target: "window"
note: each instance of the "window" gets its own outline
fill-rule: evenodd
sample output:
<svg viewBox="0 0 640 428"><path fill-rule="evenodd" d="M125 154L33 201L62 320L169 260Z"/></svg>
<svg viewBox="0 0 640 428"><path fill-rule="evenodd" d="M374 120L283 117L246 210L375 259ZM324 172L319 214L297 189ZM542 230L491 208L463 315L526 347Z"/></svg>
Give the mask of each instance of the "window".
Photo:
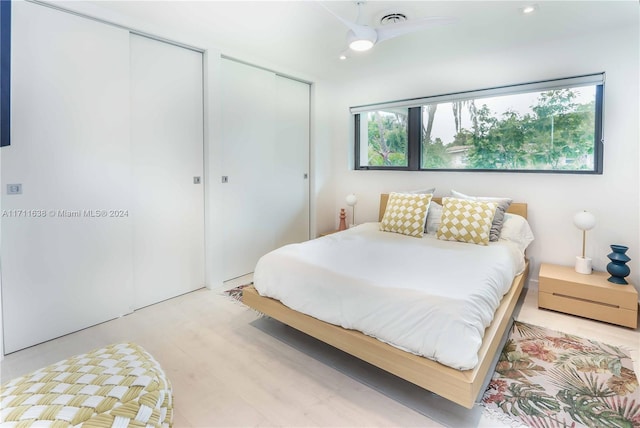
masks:
<svg viewBox="0 0 640 428"><path fill-rule="evenodd" d="M356 169L503 171L584 173L602 173L602 114L604 74L592 75L408 100L351 108L355 118Z"/></svg>
<svg viewBox="0 0 640 428"><path fill-rule="evenodd" d="M358 116L358 132L360 144L359 157L359 165L370 167L408 167L408 108L403 108L369 111Z"/></svg>

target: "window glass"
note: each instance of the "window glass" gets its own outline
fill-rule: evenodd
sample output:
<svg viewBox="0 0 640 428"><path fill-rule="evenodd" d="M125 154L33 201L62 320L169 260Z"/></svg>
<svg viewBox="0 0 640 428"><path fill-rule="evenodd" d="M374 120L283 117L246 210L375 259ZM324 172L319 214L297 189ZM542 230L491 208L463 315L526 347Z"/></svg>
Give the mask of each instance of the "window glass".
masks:
<svg viewBox="0 0 640 428"><path fill-rule="evenodd" d="M360 142L359 165L370 167L408 167L408 108L403 108L389 109L372 111L361 114L359 128Z"/></svg>
<svg viewBox="0 0 640 428"><path fill-rule="evenodd" d="M421 169L497 169L520 170L594 170L594 142L596 91L594 86L517 94L425 105L422 109Z"/></svg>

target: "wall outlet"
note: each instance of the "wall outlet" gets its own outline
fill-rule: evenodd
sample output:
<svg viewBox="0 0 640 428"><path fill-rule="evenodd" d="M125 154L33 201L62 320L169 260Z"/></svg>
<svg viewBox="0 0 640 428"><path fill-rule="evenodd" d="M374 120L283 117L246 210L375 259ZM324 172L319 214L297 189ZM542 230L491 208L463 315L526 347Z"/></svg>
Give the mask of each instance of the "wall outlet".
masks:
<svg viewBox="0 0 640 428"><path fill-rule="evenodd" d="M7 184L7 194L9 195L13 195L22 194L22 184Z"/></svg>

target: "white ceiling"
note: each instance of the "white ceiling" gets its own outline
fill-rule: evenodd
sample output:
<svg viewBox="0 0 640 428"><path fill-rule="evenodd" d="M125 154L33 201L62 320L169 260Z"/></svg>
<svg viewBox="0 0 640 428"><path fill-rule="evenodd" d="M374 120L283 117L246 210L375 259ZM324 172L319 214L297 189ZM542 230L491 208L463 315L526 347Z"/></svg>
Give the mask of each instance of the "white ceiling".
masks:
<svg viewBox="0 0 640 428"><path fill-rule="evenodd" d="M637 0L610 1L378 1L369 0L363 7L363 22L373 26L377 25L381 16L389 12L403 12L409 19L430 16L444 16L457 18L456 24L432 28L381 43L368 52L357 54L345 61L338 60L338 56L345 48L346 27L315 1L91 1L93 6L131 17L173 34L183 34L191 40L200 40L221 50L223 54L310 77L334 80L353 77L365 71L372 72L391 67L410 67L417 57L429 56L435 61L442 61L473 52L492 51L531 44L537 41L579 36L588 33L632 25L638 26L640 9ZM324 5L349 20L355 20L358 11L354 1L322 1ZM532 3L537 4L539 10L530 15L521 14L521 8Z"/></svg>

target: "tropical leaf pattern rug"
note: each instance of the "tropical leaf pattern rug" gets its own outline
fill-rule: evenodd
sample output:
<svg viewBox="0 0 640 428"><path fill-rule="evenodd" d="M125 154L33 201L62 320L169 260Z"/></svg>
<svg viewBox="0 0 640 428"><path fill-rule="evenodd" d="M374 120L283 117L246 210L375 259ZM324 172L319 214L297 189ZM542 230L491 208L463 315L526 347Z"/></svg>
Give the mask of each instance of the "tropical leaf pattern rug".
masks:
<svg viewBox="0 0 640 428"><path fill-rule="evenodd" d="M620 348L516 321L499 359L495 373L482 399L484 406L496 413L507 416L514 422L537 428L594 427L603 428L640 427L640 391L629 353Z"/></svg>
<svg viewBox="0 0 640 428"><path fill-rule="evenodd" d="M254 283L251 283L247 284L241 285L225 291L224 293L228 296L235 300L240 301L242 300L242 293L243 289L253 284Z"/></svg>

